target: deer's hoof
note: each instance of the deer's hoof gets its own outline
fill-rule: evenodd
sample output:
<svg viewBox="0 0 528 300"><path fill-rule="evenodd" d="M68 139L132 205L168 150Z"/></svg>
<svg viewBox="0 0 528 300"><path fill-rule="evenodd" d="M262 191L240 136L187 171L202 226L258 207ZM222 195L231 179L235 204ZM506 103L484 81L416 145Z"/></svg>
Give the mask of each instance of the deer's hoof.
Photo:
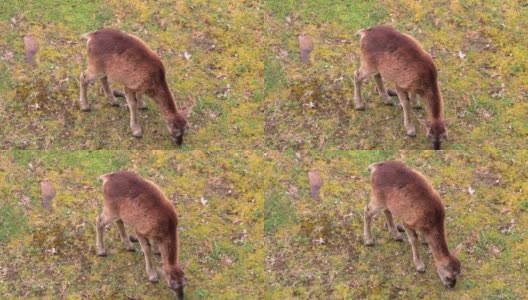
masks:
<svg viewBox="0 0 528 300"><path fill-rule="evenodd" d="M358 111L363 111L365 110L365 106L362 102L361 104L355 103L354 105L354 109Z"/></svg>
<svg viewBox="0 0 528 300"><path fill-rule="evenodd" d="M412 126L408 128L407 131L407 135L410 137L415 137L416 135L416 131L414 126Z"/></svg>
<svg viewBox="0 0 528 300"><path fill-rule="evenodd" d="M132 128L133 136L136 138L141 138L142 136L142 131L140 127L139 126L136 128Z"/></svg>
<svg viewBox="0 0 528 300"><path fill-rule="evenodd" d="M425 266L423 265L421 265L416 268L417 272L422 273L426 272L425 271Z"/></svg>
<svg viewBox="0 0 528 300"><path fill-rule="evenodd" d="M81 104L80 107L81 111L86 112L90 112L91 110L91 105L89 104Z"/></svg>
<svg viewBox="0 0 528 300"><path fill-rule="evenodd" d="M98 250L97 253L98 256L105 257L107 256L107 252L104 248L103 250Z"/></svg>
<svg viewBox="0 0 528 300"><path fill-rule="evenodd" d="M365 239L364 244L367 246L373 246L374 244L374 243L373 239Z"/></svg>
<svg viewBox="0 0 528 300"><path fill-rule="evenodd" d="M149 281L153 283L157 283L158 281L158 277L156 272L154 272L154 274L149 275Z"/></svg>

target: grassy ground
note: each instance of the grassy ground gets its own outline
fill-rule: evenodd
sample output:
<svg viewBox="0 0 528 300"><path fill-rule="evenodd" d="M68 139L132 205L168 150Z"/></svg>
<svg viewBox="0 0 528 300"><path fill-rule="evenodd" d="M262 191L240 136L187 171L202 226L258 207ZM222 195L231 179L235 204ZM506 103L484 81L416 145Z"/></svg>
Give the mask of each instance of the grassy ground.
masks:
<svg viewBox="0 0 528 300"><path fill-rule="evenodd" d="M81 151L63 152L12 151L0 153L0 175L3 179L0 183L0 244L0 299L169 299L172 293L164 281L154 284L149 283L144 267L144 260L138 244L136 253L127 252L117 237L117 229L113 225L105 236L109 256L102 258L95 255L95 216L100 213L102 199L101 184L96 179L101 174L122 169L132 170L158 183L175 205L180 219L180 231L181 261L191 260L186 272L189 282L185 292L189 299L254 299L263 297L263 184L262 175L264 162L261 153L253 151L217 152L188 151L177 155L173 152L155 151ZM49 180L54 184L56 191L52 212L43 209L39 184L43 180ZM155 256L155 266L161 266L161 260ZM204 197L206 205L199 200Z"/></svg>
<svg viewBox="0 0 528 300"><path fill-rule="evenodd" d="M528 258L528 186L526 181L528 157L528 151L509 152L447 151L442 152L424 151L342 151L270 153L270 158L274 160L273 176L266 184L265 203L266 287L266 299L519 299L525 296ZM462 272L455 289L450 290L444 287L437 275L427 246L420 246L427 271L423 274L416 273L413 262L409 242L395 242L383 227L384 217L380 215L373 223L373 234L376 244L372 247L364 247L362 238L363 220L363 208L371 196L367 165L387 159L401 160L426 175L440 194L446 206L446 225L450 250L460 243L465 245L459 257L462 263ZM321 191L322 200L317 202L311 199L307 173L310 169L319 171L325 183Z"/></svg>
<svg viewBox="0 0 528 300"><path fill-rule="evenodd" d="M524 40L528 32L525 24L528 20L528 7L524 1L455 1L433 0L418 1L400 0L395 1L375 0L353 1L283 1L271 0L265 2L265 119L266 145L275 149L427 149L431 147L425 137L425 129L416 121L416 117L426 118L425 111L415 111L413 118L418 130L416 138L405 137L401 107L397 105L390 107L384 106L374 89L373 79L362 91L367 103L367 110L363 112L353 111L353 73L359 64L359 44L355 32L362 28L379 24L388 24L414 36L434 56L439 72L439 78L444 99L446 118L455 118L450 128L450 141L444 145L446 149L523 148L528 132L528 124L525 117L528 113L526 81L528 82L527 49ZM311 36L315 46L310 67L301 62L297 38L302 32Z"/></svg>
<svg viewBox="0 0 528 300"><path fill-rule="evenodd" d="M256 148L263 143L263 113L259 107L263 97L263 65L262 8L258 1L175 1L104 0L86 1L79 0L63 1L55 0L25 1L7 0L0 3L0 124L0 139L5 149L173 149L165 124L154 102L147 100L148 111L139 113L139 120L144 132L142 139L134 139L129 128L129 115L122 97L120 108L110 107L99 90L101 86L100 81L90 88L88 98L95 105L91 113L83 113L78 108L80 72L86 68L85 55L85 41L80 38L82 34L103 27L119 28L140 37L161 56L166 68L168 81L180 107L189 105L188 95L193 95L196 105L190 118L191 128L185 140L185 149ZM40 45L35 68L25 62L23 36L33 35ZM186 51L190 59L185 58ZM114 88L122 89L118 84Z"/></svg>

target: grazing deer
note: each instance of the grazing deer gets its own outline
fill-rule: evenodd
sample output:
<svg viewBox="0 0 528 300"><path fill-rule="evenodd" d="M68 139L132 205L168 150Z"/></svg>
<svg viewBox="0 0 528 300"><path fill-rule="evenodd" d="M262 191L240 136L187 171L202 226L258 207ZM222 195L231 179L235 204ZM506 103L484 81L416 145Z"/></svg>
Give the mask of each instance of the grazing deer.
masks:
<svg viewBox="0 0 528 300"><path fill-rule="evenodd" d="M450 288L455 286L457 277L461 270L461 265L457 257L462 245L457 246L453 252L449 253L445 230L445 210L442 200L425 177L421 174L411 169L400 162L394 161L388 161L370 165L371 177L371 201L364 209L364 241L366 245L374 245L370 230L372 218L380 211L384 211L388 227L393 239L401 241L402 237L395 226L392 215L396 216L402 223L412 248L413 258L417 272L425 272L425 266L418 252L418 235L424 238L431 248L437 272L444 285Z"/></svg>
<svg viewBox="0 0 528 300"><path fill-rule="evenodd" d="M117 106L118 103L109 85L109 79L124 85L125 91L125 96L130 112L130 126L134 137L142 137L142 130L136 119L137 108L146 108L141 95L145 94L152 98L160 108L165 119L171 137L176 145L181 145L187 122L185 116L189 113L188 109L178 111L172 94L167 84L164 67L158 55L153 51L139 38L114 29L102 29L83 35L83 38L87 39L87 47L88 53L87 58L88 68L80 74L80 107L82 111L90 111L91 107L87 100L87 87L99 78L102 82L104 93L111 105Z"/></svg>
<svg viewBox="0 0 528 300"><path fill-rule="evenodd" d="M183 299L183 289L187 281L183 271L189 263L180 264L179 259L178 233L177 228L178 219L175 208L163 194L157 185L131 172L125 171L121 171L103 175L99 177L103 184L103 193L104 197L102 214L96 218L96 247L98 256L106 256L107 252L104 246L103 239L104 227L115 221L117 225L121 239L124 243L127 250L134 251L134 246L125 230L124 224L134 228L145 258L146 266L146 271L151 282L158 282L157 274L151 263L152 250L149 241L158 244L163 263L163 270L169 287L174 290L179 299Z"/></svg>
<svg viewBox="0 0 528 300"><path fill-rule="evenodd" d="M361 65L354 75L354 104L356 110L365 110L365 105L361 97L361 86L363 81L370 76L374 75L378 91L385 104L392 105L391 99L383 84L382 78L395 84L397 95L403 109L404 123L408 136L416 136L416 130L410 119L410 105L416 108L420 107L416 96L418 95L424 100L428 116L428 121L421 121L427 128L427 138L432 142L434 150L440 150L442 141L447 139L448 132L446 127L450 121L443 118L443 102L437 79L437 70L431 55L424 51L417 41L410 36L399 32L390 27L382 26L376 26L356 32L360 36L361 56Z"/></svg>

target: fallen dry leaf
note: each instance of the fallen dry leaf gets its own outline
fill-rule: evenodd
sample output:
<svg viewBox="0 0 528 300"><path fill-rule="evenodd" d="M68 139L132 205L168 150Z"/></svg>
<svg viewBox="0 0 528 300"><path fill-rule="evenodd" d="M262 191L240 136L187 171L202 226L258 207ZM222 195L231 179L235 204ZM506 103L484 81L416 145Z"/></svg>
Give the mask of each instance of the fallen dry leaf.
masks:
<svg viewBox="0 0 528 300"><path fill-rule="evenodd" d="M190 104L182 109L181 110L181 114L187 119L189 118L196 103L196 102L193 96L189 94L187 97L188 101L190 101Z"/></svg>
<svg viewBox="0 0 528 300"><path fill-rule="evenodd" d="M512 211L510 209L504 208L499 212L502 214L510 213Z"/></svg>
<svg viewBox="0 0 528 300"><path fill-rule="evenodd" d="M299 42L299 46L301 54L301 59L303 63L308 64L309 64L310 60L310 53L313 51L314 47L311 37L303 34L298 37Z"/></svg>
<svg viewBox="0 0 528 300"><path fill-rule="evenodd" d="M475 191L470 185L468 188L468 193L472 195L476 192Z"/></svg>
<svg viewBox="0 0 528 300"><path fill-rule="evenodd" d="M323 185L323 181L320 175L317 171L312 170L308 172L309 181L311 193L311 195L314 200L318 200L320 199L319 195L319 191Z"/></svg>
<svg viewBox="0 0 528 300"><path fill-rule="evenodd" d="M26 62L31 65L35 63L34 57L38 51L39 47L35 37L28 35L29 36L24 36L23 41L24 39L24 46L26 54Z"/></svg>
<svg viewBox="0 0 528 300"><path fill-rule="evenodd" d="M228 256L226 255L224 258L224 263L229 266L231 266L233 264L233 260Z"/></svg>
<svg viewBox="0 0 528 300"><path fill-rule="evenodd" d="M499 256L501 252L501 250L495 245L491 245L490 248L491 251L495 257L499 257Z"/></svg>
<svg viewBox="0 0 528 300"><path fill-rule="evenodd" d="M41 191L43 199L43 205L45 209L50 210L52 209L51 205L51 201L55 196L56 195L55 190L53 184L49 181L45 180L41 182L40 183Z"/></svg>

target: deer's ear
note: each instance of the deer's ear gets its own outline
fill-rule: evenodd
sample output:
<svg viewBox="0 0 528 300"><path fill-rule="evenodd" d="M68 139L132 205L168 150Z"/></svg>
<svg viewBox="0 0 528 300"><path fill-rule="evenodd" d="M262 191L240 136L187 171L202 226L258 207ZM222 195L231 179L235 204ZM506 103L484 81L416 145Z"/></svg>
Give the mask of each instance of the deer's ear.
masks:
<svg viewBox="0 0 528 300"><path fill-rule="evenodd" d="M186 269L190 262L189 260L187 261L186 261L180 264L181 269L184 270Z"/></svg>
<svg viewBox="0 0 528 300"><path fill-rule="evenodd" d="M196 102L193 96L189 94L187 98L190 103L188 106L183 109L182 108L181 114L187 119L189 118L196 103Z"/></svg>
<svg viewBox="0 0 528 300"><path fill-rule="evenodd" d="M428 128L430 127L430 122L427 120L423 120L425 119L418 118L418 121L424 126Z"/></svg>
<svg viewBox="0 0 528 300"><path fill-rule="evenodd" d="M192 106L185 107L183 110L182 108L181 114L185 117L183 118L188 119L190 116L192 112L192 110L194 106L195 105L191 105Z"/></svg>
<svg viewBox="0 0 528 300"><path fill-rule="evenodd" d="M458 256L460 252L463 247L463 245L461 242L452 252L452 256L457 257L458 257Z"/></svg>

